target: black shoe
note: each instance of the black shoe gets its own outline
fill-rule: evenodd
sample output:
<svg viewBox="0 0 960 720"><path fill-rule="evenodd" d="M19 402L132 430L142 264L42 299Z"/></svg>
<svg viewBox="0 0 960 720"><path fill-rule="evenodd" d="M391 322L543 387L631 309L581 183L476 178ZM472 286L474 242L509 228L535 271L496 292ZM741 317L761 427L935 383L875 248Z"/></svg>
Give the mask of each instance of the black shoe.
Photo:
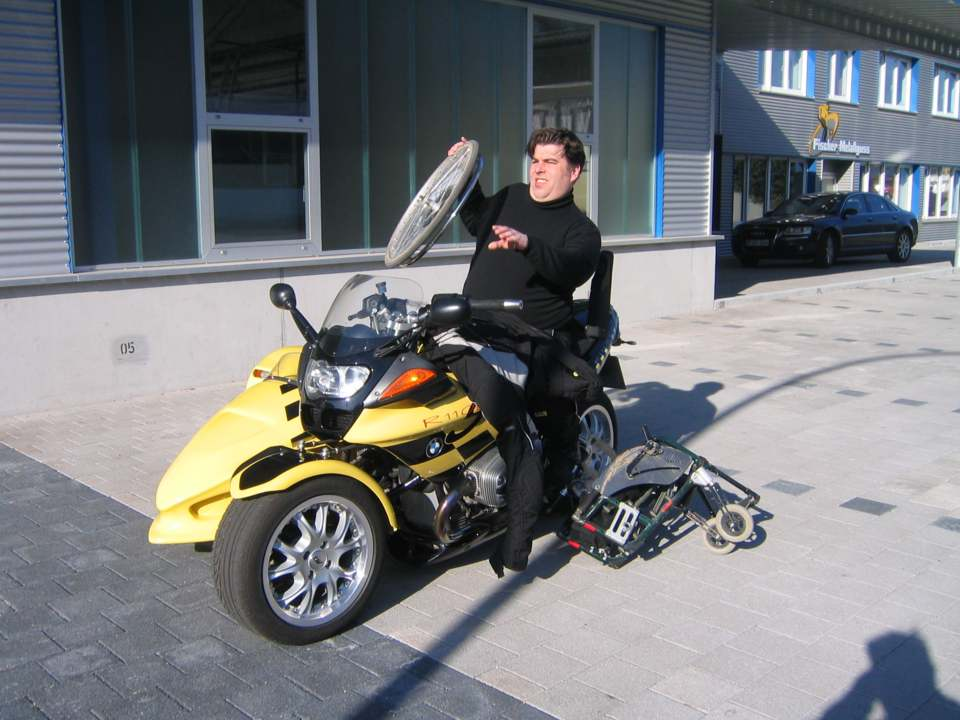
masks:
<svg viewBox="0 0 960 720"><path fill-rule="evenodd" d="M500 551L496 551L488 559L490 565L499 580L504 577L504 564L499 552Z"/></svg>
<svg viewBox="0 0 960 720"><path fill-rule="evenodd" d="M522 564L513 564L505 562L499 549L488 558L488 562L499 579L501 579L505 576L504 569L519 573L527 569L527 563L525 560Z"/></svg>

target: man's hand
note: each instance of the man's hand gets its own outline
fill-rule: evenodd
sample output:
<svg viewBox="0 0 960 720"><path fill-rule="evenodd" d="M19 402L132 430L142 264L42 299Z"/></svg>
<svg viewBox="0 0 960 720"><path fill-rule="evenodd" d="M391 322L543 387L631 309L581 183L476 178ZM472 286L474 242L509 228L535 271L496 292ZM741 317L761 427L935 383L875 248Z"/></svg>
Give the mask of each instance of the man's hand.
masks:
<svg viewBox="0 0 960 720"><path fill-rule="evenodd" d="M448 156L453 156L465 143L469 142L467 138L461 137L460 141L457 142L449 148L448 152Z"/></svg>
<svg viewBox="0 0 960 720"><path fill-rule="evenodd" d="M522 252L527 250L528 244L528 239L527 235L507 226L497 225L493 225L492 230L498 238L488 244L490 250L504 249L517 250Z"/></svg>

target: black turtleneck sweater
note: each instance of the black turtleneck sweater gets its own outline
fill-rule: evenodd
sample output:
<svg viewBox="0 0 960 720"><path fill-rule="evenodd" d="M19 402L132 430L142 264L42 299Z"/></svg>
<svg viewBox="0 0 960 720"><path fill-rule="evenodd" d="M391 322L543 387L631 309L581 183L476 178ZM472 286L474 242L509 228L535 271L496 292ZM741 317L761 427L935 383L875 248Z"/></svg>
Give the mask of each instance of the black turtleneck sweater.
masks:
<svg viewBox="0 0 960 720"><path fill-rule="evenodd" d="M541 330L560 328L572 319L572 292L590 278L596 267L601 247L600 233L594 224L575 205L571 194L557 200L541 203L530 197L528 185L519 183L506 187L492 197L486 198L477 185L459 212L469 233L478 239L463 290L464 294L477 299L522 299L524 304L522 319ZM528 246L525 252L504 249L490 250L487 246L496 238L491 229L493 224L511 227L528 236Z"/></svg>

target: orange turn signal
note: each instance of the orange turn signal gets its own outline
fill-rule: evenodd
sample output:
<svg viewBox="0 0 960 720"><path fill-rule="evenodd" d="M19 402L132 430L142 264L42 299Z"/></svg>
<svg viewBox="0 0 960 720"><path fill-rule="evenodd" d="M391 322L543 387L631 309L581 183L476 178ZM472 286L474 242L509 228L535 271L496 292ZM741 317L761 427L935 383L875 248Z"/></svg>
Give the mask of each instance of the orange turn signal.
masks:
<svg viewBox="0 0 960 720"><path fill-rule="evenodd" d="M257 368L252 371L253 376L260 379L264 379L270 375L270 372L271 371L259 368Z"/></svg>
<svg viewBox="0 0 960 720"><path fill-rule="evenodd" d="M434 379L438 375L434 370L420 368L418 369L411 369L404 372L398 377L384 390L379 399L381 401L410 391Z"/></svg>

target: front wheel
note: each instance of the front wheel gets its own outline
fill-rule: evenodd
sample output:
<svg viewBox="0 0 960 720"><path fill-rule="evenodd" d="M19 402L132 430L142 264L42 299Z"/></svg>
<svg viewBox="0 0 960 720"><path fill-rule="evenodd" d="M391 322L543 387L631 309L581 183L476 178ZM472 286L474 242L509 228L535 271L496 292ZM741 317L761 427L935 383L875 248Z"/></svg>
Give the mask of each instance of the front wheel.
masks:
<svg viewBox="0 0 960 720"><path fill-rule="evenodd" d="M355 481L341 476L323 476L303 483L288 491L232 502L221 521L213 548L214 585L225 608L237 621L274 642L297 645L315 642L332 636L347 627L363 607L372 592L380 575L386 540L383 516L373 497Z"/></svg>
<svg viewBox="0 0 960 720"><path fill-rule="evenodd" d="M819 267L824 268L828 268L832 266L836 259L838 248L837 237L835 233L829 231L822 234L818 242L815 258L815 264Z"/></svg>
<svg viewBox="0 0 960 720"><path fill-rule="evenodd" d="M585 476L589 478L598 477L612 461L616 454L617 434L616 413L608 396L602 391L588 393L586 398L579 402L577 407L580 423L578 442L581 467Z"/></svg>
<svg viewBox="0 0 960 720"><path fill-rule="evenodd" d="M905 263L909 260L912 250L912 237L910 231L906 229L902 229L897 233L894 249L887 254L890 261L898 264Z"/></svg>

